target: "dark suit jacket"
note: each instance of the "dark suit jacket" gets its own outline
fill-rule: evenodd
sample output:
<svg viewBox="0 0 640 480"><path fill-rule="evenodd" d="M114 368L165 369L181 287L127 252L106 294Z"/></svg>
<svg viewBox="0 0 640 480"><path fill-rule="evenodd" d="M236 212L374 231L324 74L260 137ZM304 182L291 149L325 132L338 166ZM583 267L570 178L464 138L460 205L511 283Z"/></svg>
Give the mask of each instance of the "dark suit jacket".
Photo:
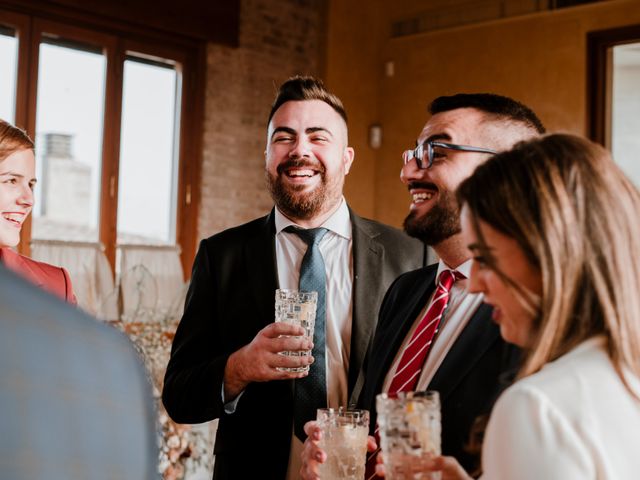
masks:
<svg viewBox="0 0 640 480"><path fill-rule="evenodd" d="M478 309L453 345L427 388L438 391L440 395L442 418L442 454L455 456L469 472L477 467L478 458L465 452L464 447L468 441L472 424L477 417L488 415L497 396L507 385L509 375L517 366L519 356L516 348L505 343L501 338L498 326L491 319L491 307L483 303ZM389 290L382 305L377 329L365 366L366 377L359 405L371 412L372 433L376 424L375 396L381 392L385 377L390 369L395 357L411 327L435 288L437 264L404 274L398 278Z"/></svg>
<svg viewBox="0 0 640 480"><path fill-rule="evenodd" d="M274 293L278 285L275 255L275 227L273 212L267 216L228 230L202 241L194 263L184 314L177 330L165 379L163 399L167 411L174 420L181 423L198 423L220 418L215 447L216 457L214 479L266 478L285 479L292 433L293 381L276 381L250 384L245 390L233 414L225 414L221 396L224 369L229 355L251 342L258 331L274 321ZM349 389L351 393L361 368L374 328L381 300L387 288L398 275L423 263L424 251L423 245L393 228L351 214L353 230L353 322L349 371Z"/></svg>
<svg viewBox="0 0 640 480"><path fill-rule="evenodd" d="M77 303L71 284L71 282L68 272L63 268L37 261L17 253L10 248L0 248L0 261L8 268L37 286L49 292L70 303L75 304Z"/></svg>

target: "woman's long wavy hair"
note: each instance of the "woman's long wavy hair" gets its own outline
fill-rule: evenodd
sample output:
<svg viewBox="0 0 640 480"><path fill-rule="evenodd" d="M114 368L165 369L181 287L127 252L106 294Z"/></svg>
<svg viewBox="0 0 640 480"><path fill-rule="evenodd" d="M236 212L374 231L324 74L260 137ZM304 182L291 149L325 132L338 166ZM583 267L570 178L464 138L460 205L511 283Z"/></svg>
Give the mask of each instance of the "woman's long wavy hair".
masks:
<svg viewBox="0 0 640 480"><path fill-rule="evenodd" d="M626 368L640 378L640 258L640 193L603 148L587 140L569 134L554 134L518 144L512 150L499 154L478 168L458 189L459 203L468 207L481 249L488 250L477 223L481 221L517 241L528 259L541 273L543 291L537 303L537 316L530 348L519 376L524 377L540 370L544 364L559 357L590 337L602 334L607 340L606 349L620 377L628 385L623 374ZM489 257L489 266L504 276Z"/></svg>

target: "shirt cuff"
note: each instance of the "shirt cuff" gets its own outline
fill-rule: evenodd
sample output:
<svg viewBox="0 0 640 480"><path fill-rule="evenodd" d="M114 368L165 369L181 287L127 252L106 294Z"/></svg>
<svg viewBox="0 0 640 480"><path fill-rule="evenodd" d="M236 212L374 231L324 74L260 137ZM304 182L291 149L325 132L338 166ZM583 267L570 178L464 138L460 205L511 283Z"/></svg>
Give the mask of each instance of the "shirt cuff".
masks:
<svg viewBox="0 0 640 480"><path fill-rule="evenodd" d="M222 385L221 394L222 402L224 406L224 410L226 414L231 414L235 413L236 408L239 401L244 392L244 391L240 392L235 398L235 399L229 402L225 402L224 387L224 382Z"/></svg>

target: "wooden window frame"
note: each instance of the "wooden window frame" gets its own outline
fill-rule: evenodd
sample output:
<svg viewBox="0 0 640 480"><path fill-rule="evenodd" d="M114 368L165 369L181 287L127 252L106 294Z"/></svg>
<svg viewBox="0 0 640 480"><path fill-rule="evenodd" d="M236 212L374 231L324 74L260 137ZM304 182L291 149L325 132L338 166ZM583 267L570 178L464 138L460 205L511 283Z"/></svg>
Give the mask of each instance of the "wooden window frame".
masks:
<svg viewBox="0 0 640 480"><path fill-rule="evenodd" d="M73 41L98 47L106 57L106 77L104 105L99 232L99 240L104 246L107 259L115 273L117 227L118 178L121 126L123 75L124 62L129 52L169 59L177 62L181 80L180 114L176 217L176 243L181 249L181 258L185 279L189 276L197 245L197 223L200 199L199 180L201 166L206 60L206 46L204 41L186 38L128 26L123 29L116 28L107 22L98 22L95 17L73 13L67 18L54 9L49 12L40 9L31 11L24 6L19 12L0 6L0 23L18 31L19 45L16 90L15 123L24 128L33 138L35 133L39 50L43 32ZM30 255L31 219L24 224L19 251L26 255Z"/></svg>
<svg viewBox="0 0 640 480"><path fill-rule="evenodd" d="M611 137L610 124L608 120L611 116L611 85L612 61L611 48L619 45L640 42L640 25L635 25L590 32L587 37L587 130L589 138L607 148L611 148Z"/></svg>
<svg viewBox="0 0 640 480"><path fill-rule="evenodd" d="M3 13L3 19L2 24L17 30L18 45L18 49L16 79L16 84L14 122L19 125L26 126L27 116L28 90L29 66L29 53L31 25L30 18L26 15L14 12L8 11Z"/></svg>

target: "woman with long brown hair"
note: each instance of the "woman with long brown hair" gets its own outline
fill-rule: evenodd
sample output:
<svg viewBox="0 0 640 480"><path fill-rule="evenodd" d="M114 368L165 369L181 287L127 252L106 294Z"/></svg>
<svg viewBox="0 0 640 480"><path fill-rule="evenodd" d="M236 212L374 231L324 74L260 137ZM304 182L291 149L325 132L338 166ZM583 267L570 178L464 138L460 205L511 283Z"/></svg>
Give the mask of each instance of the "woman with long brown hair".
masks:
<svg viewBox="0 0 640 480"><path fill-rule="evenodd" d="M33 283L71 303L76 303L68 273L65 269L36 261L15 252L12 248L18 246L22 226L32 209L34 201L33 191L36 184L34 146L33 142L24 131L0 119L0 263Z"/></svg>

